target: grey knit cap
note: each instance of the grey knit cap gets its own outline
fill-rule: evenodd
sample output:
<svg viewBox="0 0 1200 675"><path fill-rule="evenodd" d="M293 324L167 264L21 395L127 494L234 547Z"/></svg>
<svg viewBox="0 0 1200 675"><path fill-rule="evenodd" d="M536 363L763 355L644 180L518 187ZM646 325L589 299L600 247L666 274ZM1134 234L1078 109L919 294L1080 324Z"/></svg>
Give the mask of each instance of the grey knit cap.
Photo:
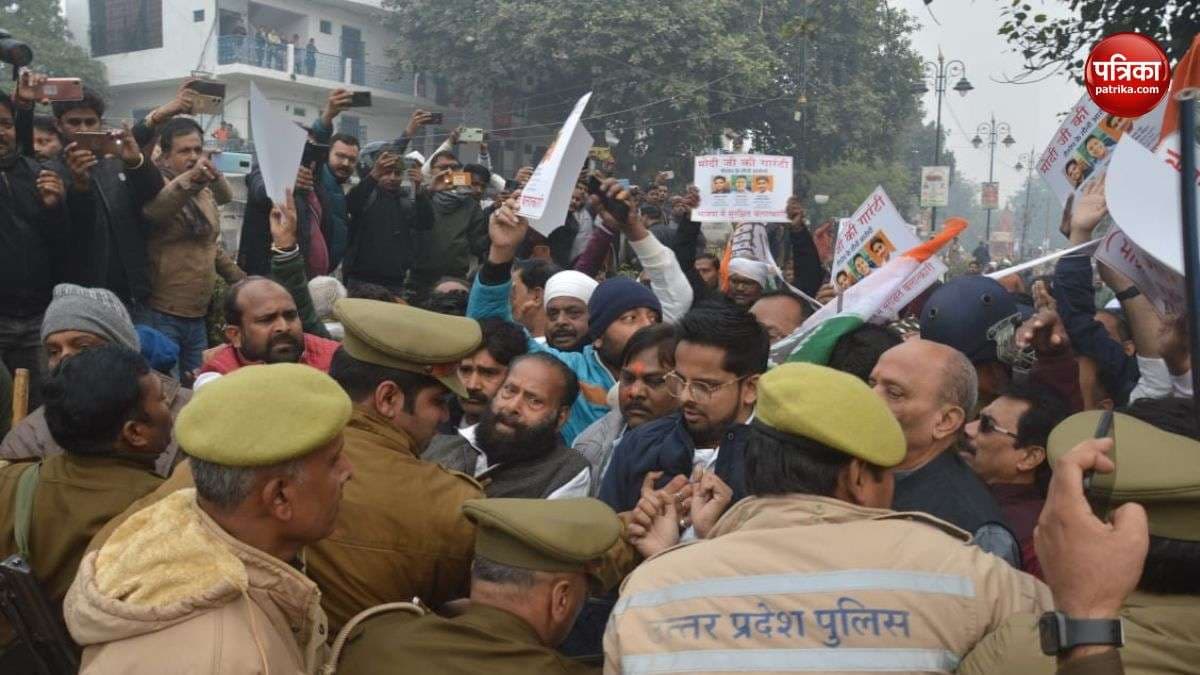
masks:
<svg viewBox="0 0 1200 675"><path fill-rule="evenodd" d="M54 288L52 300L45 313L41 329L42 343L51 334L68 330L87 332L97 335L112 343L120 344L140 353L140 341L128 311L116 295L107 289L99 288L87 288L72 284L62 283Z"/></svg>

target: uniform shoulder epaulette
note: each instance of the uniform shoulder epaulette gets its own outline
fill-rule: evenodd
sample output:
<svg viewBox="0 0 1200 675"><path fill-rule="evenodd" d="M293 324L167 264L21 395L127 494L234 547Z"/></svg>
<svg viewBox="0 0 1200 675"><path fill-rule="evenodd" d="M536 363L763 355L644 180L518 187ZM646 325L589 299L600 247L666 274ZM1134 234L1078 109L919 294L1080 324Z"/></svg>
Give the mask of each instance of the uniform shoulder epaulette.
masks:
<svg viewBox="0 0 1200 675"><path fill-rule="evenodd" d="M969 543L973 537L970 533L948 522L924 512L893 512L875 517L874 520L902 520L921 523L940 530L956 539Z"/></svg>
<svg viewBox="0 0 1200 675"><path fill-rule="evenodd" d="M456 470L450 469L439 464L430 462L433 464L439 469L445 473L467 482L482 492L484 489L484 485L479 481L470 475Z"/></svg>

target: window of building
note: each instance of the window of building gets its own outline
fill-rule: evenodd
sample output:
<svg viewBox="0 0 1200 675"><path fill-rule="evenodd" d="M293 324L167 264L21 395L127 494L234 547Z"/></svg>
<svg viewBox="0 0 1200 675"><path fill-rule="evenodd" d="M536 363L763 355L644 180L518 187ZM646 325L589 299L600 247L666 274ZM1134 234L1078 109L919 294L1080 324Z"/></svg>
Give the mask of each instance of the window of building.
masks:
<svg viewBox="0 0 1200 675"><path fill-rule="evenodd" d="M205 22L205 10L202 9L198 10L193 10L193 22Z"/></svg>
<svg viewBox="0 0 1200 675"><path fill-rule="evenodd" d="M321 20L319 23L319 29L321 33L326 34L332 34L332 22L328 20Z"/></svg>
<svg viewBox="0 0 1200 675"><path fill-rule="evenodd" d="M163 47L162 24L162 0L90 0L90 39L92 56L100 56L159 48Z"/></svg>
<svg viewBox="0 0 1200 675"><path fill-rule="evenodd" d="M306 108L298 106L294 106L292 111L294 116L301 117L307 117Z"/></svg>

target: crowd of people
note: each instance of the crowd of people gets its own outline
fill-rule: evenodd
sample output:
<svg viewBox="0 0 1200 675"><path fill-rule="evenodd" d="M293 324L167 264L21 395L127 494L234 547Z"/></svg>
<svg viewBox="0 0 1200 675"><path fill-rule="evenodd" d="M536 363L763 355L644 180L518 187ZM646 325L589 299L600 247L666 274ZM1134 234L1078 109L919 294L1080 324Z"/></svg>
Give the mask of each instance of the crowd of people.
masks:
<svg viewBox="0 0 1200 675"><path fill-rule="evenodd" d="M294 51L292 73L314 76L317 66L317 58L318 50L314 38L310 37L305 43L297 32L288 37L287 33L270 26L251 25L249 30L239 17L229 29L228 36L233 40L226 45L222 45L221 54L221 63L229 62L237 58L260 67L287 72L288 46L292 46Z"/></svg>
<svg viewBox="0 0 1200 675"><path fill-rule="evenodd" d="M818 304L836 301L828 251L793 197L786 224L737 224L760 233L770 260L724 255L691 218L700 191L660 175L640 189L583 166L563 225L542 236L517 212L531 166L505 180L482 162L462 163L457 134L426 159L407 148L433 116L416 110L400 139L369 149L334 127L352 94L335 89L309 130L309 144L328 151L299 168L285 200L271 201L260 166L250 172L239 251L221 247L219 205L231 198L227 180L204 154L204 134L182 93L118 132L115 153L85 148L75 134L102 129L106 103L92 92L36 118L38 76L24 75L0 101L0 392L12 397L11 372L30 372L29 415L5 424L0 460L0 559L20 554L84 673L711 672L865 671L1019 673L1191 672L1200 660L1200 496L1186 319L1162 316L1128 279L1099 265L1116 304L1097 308L1089 256L1064 255L1045 273L940 280L889 322L853 326L818 360L772 359L772 348L802 329ZM0 593L0 671L33 673L45 647L24 609ZM1063 218L1073 244L1089 241L1107 214L1102 184L1075 199ZM221 342L205 329L220 277L229 287L219 304Z"/></svg>

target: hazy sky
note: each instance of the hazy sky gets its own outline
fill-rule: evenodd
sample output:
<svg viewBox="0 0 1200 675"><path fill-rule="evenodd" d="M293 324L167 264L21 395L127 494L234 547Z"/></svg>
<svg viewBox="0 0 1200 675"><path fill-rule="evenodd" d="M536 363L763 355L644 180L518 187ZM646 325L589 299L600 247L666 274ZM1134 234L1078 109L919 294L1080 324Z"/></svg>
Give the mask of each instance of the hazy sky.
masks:
<svg viewBox="0 0 1200 675"><path fill-rule="evenodd" d="M943 99L942 127L950 131L947 143L958 159L958 169L972 181L983 182L988 176L988 145L975 150L970 143L979 126L995 114L997 122L1007 122L1017 143L1010 148L997 144L994 175L1000 183L1001 204L1016 191L1026 178L1013 168L1021 154L1029 152L1032 145L1036 154L1041 153L1059 124L1058 114L1068 109L1083 93L1083 89L1061 74L1038 83L1017 85L998 82L1021 73L1023 58L996 32L1002 22L1000 8L1009 4L1006 0L934 0L928 11L922 0L889 0L892 5L907 10L920 22L922 28L913 35L913 47L925 60L936 59L939 45L947 59L960 59L966 64L966 76L975 88L964 97L950 90ZM1035 10L1055 14L1063 13L1060 3L1034 0ZM937 96L931 90L924 98L927 120L935 120ZM932 147L927 154L932 160Z"/></svg>

